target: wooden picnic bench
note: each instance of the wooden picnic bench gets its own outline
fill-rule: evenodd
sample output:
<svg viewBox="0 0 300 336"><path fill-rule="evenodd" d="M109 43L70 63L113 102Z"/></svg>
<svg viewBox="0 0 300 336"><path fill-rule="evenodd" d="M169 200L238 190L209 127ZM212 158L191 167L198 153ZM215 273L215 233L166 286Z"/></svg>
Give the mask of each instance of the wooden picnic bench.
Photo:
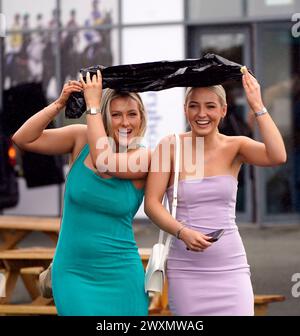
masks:
<svg viewBox="0 0 300 336"><path fill-rule="evenodd" d="M56 244L57 243L60 226L60 218L56 217L41 217L19 216L4 216L0 215L0 252L8 249L12 249L28 235L32 232L42 232L49 236L52 241Z"/></svg>
<svg viewBox="0 0 300 336"><path fill-rule="evenodd" d="M39 275L44 269L48 267L53 258L55 249L53 248L33 247L31 248L23 248L0 251L0 268L5 273L6 279L6 295L4 298L0 298L0 314L15 315L24 315L39 314L53 315L57 314L53 301L53 299L46 299L41 296L38 286L38 279ZM32 300L29 304L11 304L11 299L17 284L17 280L20 276ZM141 258L144 266L145 267L147 263L151 249L140 249Z"/></svg>
<svg viewBox="0 0 300 336"><path fill-rule="evenodd" d="M255 311L255 316L263 316L267 315L269 303L286 301L285 300L285 297L282 295L277 295L274 294L270 295L255 295L254 299L255 305L254 307Z"/></svg>
<svg viewBox="0 0 300 336"><path fill-rule="evenodd" d="M38 287L38 277L41 271L49 265L52 260L55 248L36 248L26 248L0 251L0 269L3 268L7 277L6 290L6 297L0 299L0 314L15 315L29 315L33 314L40 315L53 315L57 314L54 304L52 299L46 299L41 296ZM152 316L158 315L162 316L171 314L168 307L168 285L166 281L162 295L157 294L152 296L149 308L149 314ZM268 303L284 301L285 297L281 295L255 295L255 315L267 315ZM29 304L11 304L10 300L14 291L18 277L21 277L28 292L32 300ZM149 248L140 248L139 251L144 267L146 267L151 251Z"/></svg>
<svg viewBox="0 0 300 336"><path fill-rule="evenodd" d="M0 304L9 304L14 292L18 278L21 277L28 292L32 300L31 304L43 304L41 305L49 304L49 300L43 298L40 294L38 286L38 277L41 271L48 267L51 262L52 261L55 249L53 248L40 248L37 247L33 248L25 248L0 251L1 268L3 269L6 279L6 296L0 299Z"/></svg>

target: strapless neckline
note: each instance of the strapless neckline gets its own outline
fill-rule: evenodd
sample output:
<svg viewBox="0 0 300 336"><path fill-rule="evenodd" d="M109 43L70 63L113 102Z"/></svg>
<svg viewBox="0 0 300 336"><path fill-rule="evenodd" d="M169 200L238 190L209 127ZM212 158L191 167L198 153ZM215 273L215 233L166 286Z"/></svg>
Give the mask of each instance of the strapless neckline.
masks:
<svg viewBox="0 0 300 336"><path fill-rule="evenodd" d="M231 178L237 185L238 183L238 182L237 178L230 174L225 174L227 175L221 175L205 176L201 178L191 179L185 179L179 180L179 183L187 183L200 182L207 179L220 178ZM172 189L174 186L174 184L173 184L167 188L167 190Z"/></svg>

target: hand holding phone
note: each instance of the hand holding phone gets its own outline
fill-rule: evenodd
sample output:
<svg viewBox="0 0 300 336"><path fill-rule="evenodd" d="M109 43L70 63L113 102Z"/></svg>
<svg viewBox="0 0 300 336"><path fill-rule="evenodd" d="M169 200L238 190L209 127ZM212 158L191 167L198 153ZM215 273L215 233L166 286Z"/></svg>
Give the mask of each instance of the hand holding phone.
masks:
<svg viewBox="0 0 300 336"><path fill-rule="evenodd" d="M224 229L221 229L214 231L206 234L206 236L208 236L212 238L207 241L211 242L215 242L218 241L218 240L223 234L225 230Z"/></svg>
<svg viewBox="0 0 300 336"><path fill-rule="evenodd" d="M225 231L224 229L221 229L205 234L206 236L211 237L211 238L207 240L207 241L212 243L218 241L218 239L222 236ZM190 250L187 246L186 249L186 250Z"/></svg>

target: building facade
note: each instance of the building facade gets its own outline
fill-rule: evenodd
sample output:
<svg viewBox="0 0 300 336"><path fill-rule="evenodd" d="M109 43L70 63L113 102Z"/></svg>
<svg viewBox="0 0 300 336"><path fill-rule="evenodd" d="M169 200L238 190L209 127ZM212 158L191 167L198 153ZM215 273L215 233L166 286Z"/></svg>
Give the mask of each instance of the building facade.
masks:
<svg viewBox="0 0 300 336"><path fill-rule="evenodd" d="M190 58L198 58L209 52L215 53L248 67L255 75L261 84L265 104L280 130L285 142L288 154L288 162L282 166L262 169L245 166L240 174L237 210L239 221L261 224L276 223L300 223L300 92L300 0L228 0L224 1L210 0L90 0L50 0L46 2L37 2L33 0L0 0L0 11L6 16L7 34L1 41L2 60L1 73L3 90L28 82L41 82L46 96L49 102L57 97L64 82L71 78L76 78L80 68L96 64L110 65ZM159 92L147 92L142 95L148 112L148 129L145 140L152 149L162 137L168 134L186 130L186 125L183 112L184 88L176 88ZM19 178L21 197L17 207L5 210L5 213L59 215L63 186L55 185L28 189L23 177ZM259 134L247 106L241 83L225 83L229 108L228 114L221 126L222 133L237 135L244 134L259 140ZM77 122L84 122L84 119L74 120L66 119L62 114L57 121L57 126ZM141 209L137 217L146 218ZM40 202L45 196L47 203Z"/></svg>

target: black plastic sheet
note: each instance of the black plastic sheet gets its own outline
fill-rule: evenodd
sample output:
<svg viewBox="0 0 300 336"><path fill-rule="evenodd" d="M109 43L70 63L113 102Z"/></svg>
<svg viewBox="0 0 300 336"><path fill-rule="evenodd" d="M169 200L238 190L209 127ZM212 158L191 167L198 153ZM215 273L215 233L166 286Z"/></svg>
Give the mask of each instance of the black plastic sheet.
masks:
<svg viewBox="0 0 300 336"><path fill-rule="evenodd" d="M199 59L190 59L178 61L163 61L105 67L99 65L79 70L85 79L87 72L90 72L91 76L99 70L101 71L103 82L103 88L109 88L121 91L139 92L152 91L157 91L177 87L202 87L221 84L229 80L240 80L242 75L240 70L242 65L228 60L220 56L213 54L207 54ZM66 118L78 118L83 114L86 109L83 93L73 93L68 100L65 112Z"/></svg>

